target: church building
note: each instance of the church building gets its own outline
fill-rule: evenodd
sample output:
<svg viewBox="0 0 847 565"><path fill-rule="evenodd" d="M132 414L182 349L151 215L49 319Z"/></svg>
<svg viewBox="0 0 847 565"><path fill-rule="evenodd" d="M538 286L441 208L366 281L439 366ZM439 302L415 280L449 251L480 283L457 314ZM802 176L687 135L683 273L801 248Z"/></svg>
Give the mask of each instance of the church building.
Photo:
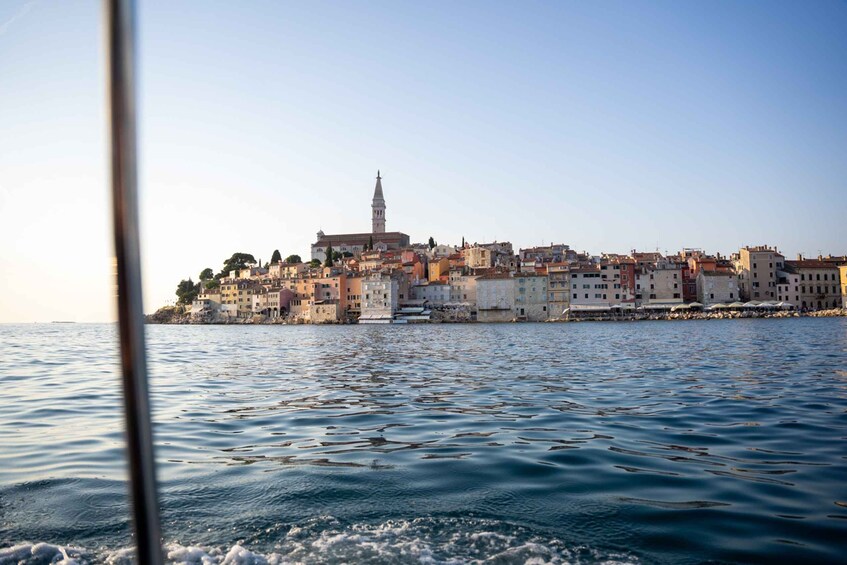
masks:
<svg viewBox="0 0 847 565"><path fill-rule="evenodd" d="M372 243L374 250L400 249L409 247L410 243L409 235L399 232L386 232L386 207L380 175L378 170L372 204L371 231L364 233L342 234L326 234L322 231L317 232L317 240L311 247L311 259L325 261L327 248L331 246L333 251L342 253L347 252L358 258L365 249Z"/></svg>

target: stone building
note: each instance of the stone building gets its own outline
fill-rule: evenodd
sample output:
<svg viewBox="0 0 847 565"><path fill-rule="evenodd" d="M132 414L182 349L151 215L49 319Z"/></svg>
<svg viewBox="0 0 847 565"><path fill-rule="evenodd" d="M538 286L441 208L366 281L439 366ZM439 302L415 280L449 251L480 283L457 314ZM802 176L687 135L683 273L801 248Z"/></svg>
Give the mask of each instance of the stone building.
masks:
<svg viewBox="0 0 847 565"><path fill-rule="evenodd" d="M514 315L517 320L532 321L544 321L548 319L549 313L547 296L548 284L548 276L531 273L520 273L513 276L514 291Z"/></svg>
<svg viewBox="0 0 847 565"><path fill-rule="evenodd" d="M803 309L816 310L841 307L843 303L839 267L830 263L819 260L807 260L801 258L795 261L787 260L779 271L776 299L793 303L798 308Z"/></svg>
<svg viewBox="0 0 847 565"><path fill-rule="evenodd" d="M739 291L737 278L734 273L711 270L699 270L696 279L696 291L697 301L706 306L722 303L728 304L739 300Z"/></svg>
<svg viewBox="0 0 847 565"><path fill-rule="evenodd" d="M547 266L548 284L548 300L549 318L556 319L563 317L565 310L569 308L570 304L570 266L566 263L549 263Z"/></svg>
<svg viewBox="0 0 847 565"><path fill-rule="evenodd" d="M439 307L443 306L451 301L451 288L449 284L441 281L433 281L435 282L423 283L412 286L411 291L411 298L414 300L421 300L433 307Z"/></svg>
<svg viewBox="0 0 847 565"><path fill-rule="evenodd" d="M477 296L476 283L478 276L472 270L462 267L458 267L450 270L448 280L450 287L450 302L456 304L468 304L472 310L477 301Z"/></svg>
<svg viewBox="0 0 847 565"><path fill-rule="evenodd" d="M742 301L772 301L777 299L777 271L784 267L784 257L774 248L766 246L748 247L740 248L738 255L734 257L735 270L739 280L739 290Z"/></svg>
<svg viewBox="0 0 847 565"><path fill-rule="evenodd" d="M461 252L464 258L465 266L473 269L482 268L488 268L493 266L493 256L491 250L485 247L477 246L463 248Z"/></svg>
<svg viewBox="0 0 847 565"><path fill-rule="evenodd" d="M515 286L510 273L489 273L476 278L476 285L477 321L482 322L507 322L514 320L515 296Z"/></svg>

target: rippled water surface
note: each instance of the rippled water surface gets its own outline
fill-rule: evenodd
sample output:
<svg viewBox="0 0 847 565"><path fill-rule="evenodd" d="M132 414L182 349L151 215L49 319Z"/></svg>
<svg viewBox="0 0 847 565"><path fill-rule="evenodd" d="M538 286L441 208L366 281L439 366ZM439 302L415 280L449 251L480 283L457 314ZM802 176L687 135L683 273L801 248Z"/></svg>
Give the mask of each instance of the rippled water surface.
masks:
<svg viewBox="0 0 847 565"><path fill-rule="evenodd" d="M191 563L382 562L684 562L733 561L838 562L847 554L847 319L810 319L616 323L399 326L148 327L165 542L171 560ZM0 563L126 562L130 545L114 327L109 325L0 325Z"/></svg>

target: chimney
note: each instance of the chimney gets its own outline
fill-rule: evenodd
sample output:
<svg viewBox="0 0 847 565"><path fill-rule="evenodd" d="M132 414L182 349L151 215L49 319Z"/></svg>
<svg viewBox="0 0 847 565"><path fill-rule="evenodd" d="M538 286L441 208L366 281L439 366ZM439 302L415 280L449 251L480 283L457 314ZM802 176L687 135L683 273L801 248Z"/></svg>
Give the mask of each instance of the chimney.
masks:
<svg viewBox="0 0 847 565"><path fill-rule="evenodd" d="M802 261L803 259L803 255L800 253L797 254L797 259L798 261Z"/></svg>

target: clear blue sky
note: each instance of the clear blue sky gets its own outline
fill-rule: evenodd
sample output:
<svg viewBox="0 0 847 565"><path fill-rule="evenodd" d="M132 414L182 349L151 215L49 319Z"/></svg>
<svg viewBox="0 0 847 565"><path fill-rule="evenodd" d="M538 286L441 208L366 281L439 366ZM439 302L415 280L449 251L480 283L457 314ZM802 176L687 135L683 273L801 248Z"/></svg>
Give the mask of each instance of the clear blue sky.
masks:
<svg viewBox="0 0 847 565"><path fill-rule="evenodd" d="M315 232L367 231L376 169L383 171L389 230L405 231L416 241L510 240L518 247L556 241L595 253L659 248L673 252L684 246L728 253L745 244L773 243L787 254L847 253L847 3L841 2L182 2L145 1L138 12L141 184L146 311L172 299L176 283L240 250L268 260L273 250L306 256ZM2 1L0 11L0 321L107 320L112 317L100 2Z"/></svg>

